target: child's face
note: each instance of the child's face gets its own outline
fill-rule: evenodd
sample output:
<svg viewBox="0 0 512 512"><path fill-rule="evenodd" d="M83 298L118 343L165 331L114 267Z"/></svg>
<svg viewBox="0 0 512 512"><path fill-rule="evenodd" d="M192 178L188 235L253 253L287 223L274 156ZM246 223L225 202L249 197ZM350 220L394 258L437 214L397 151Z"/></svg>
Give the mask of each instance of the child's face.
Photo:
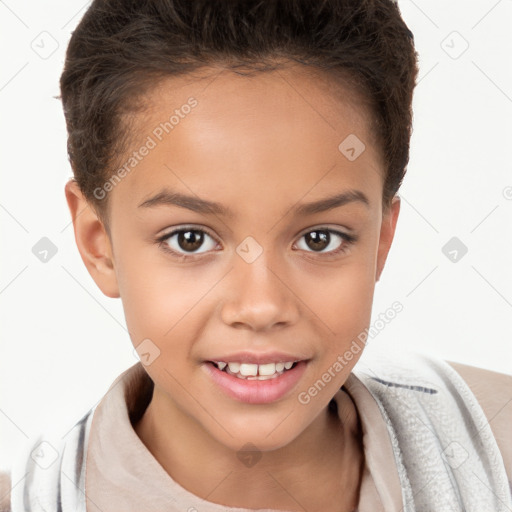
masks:
<svg viewBox="0 0 512 512"><path fill-rule="evenodd" d="M154 406L197 429L198 424L216 440L237 450L248 441L265 450L287 445L319 417L345 380L363 351L355 349L351 360L343 356L357 338L370 324L374 288L391 243L399 210L398 200L384 216L382 210L383 171L380 154L369 132L362 107L351 106L348 95L338 88L340 100L333 99L318 80L291 70L248 78L228 72L202 80L170 80L151 95L151 110L134 120L141 139L130 149L139 153L138 162L110 193L110 218L113 269L90 270L99 286L110 296L120 295L134 346L142 345L150 354L146 369L155 383ZM272 356L277 360L308 361L295 368L296 377L281 376L293 387L266 397L246 391L227 392L212 375L220 377L209 361L225 361L239 351L257 355L278 352L287 356ZM369 204L357 199L333 208L305 213L295 212L298 207L351 190L365 195ZM145 207L140 205L165 190L191 197L190 207L159 203ZM159 246L157 238L182 226L206 231L202 243L198 232L188 233L188 238L175 235ZM192 199L214 202L233 213L194 211ZM333 233L328 241L320 228L328 228L357 237L352 244ZM348 141L343 154L337 146L352 133L367 146L361 154L360 142ZM323 379L321 392L308 391L328 371L332 377ZM161 126L174 114L173 127L166 132ZM272 386L278 381L268 380L253 385ZM187 260L168 251L166 247L187 255Z"/></svg>

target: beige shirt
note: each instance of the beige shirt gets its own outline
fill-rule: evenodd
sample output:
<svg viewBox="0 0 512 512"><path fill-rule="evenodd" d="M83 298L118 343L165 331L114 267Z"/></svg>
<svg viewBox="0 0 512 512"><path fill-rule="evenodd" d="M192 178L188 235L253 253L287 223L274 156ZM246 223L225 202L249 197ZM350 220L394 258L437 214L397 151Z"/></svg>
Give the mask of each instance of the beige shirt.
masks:
<svg viewBox="0 0 512 512"><path fill-rule="evenodd" d="M85 489L87 512L130 511L247 512L254 509L228 507L201 499L176 482L161 466L138 437L133 426L142 415L151 398L151 382L141 363L137 363L123 373L114 383L98 405L94 414L87 449ZM343 387L355 403L362 429L365 463L357 512L398 512L403 508L401 488L388 431L375 399L355 375L351 374ZM512 481L512 376L459 364L450 363L465 380L479 401L489 422L504 460L508 478ZM4 497L0 511L8 510L9 485L7 473L0 481L0 497ZM339 390L333 399L339 404L343 391Z"/></svg>

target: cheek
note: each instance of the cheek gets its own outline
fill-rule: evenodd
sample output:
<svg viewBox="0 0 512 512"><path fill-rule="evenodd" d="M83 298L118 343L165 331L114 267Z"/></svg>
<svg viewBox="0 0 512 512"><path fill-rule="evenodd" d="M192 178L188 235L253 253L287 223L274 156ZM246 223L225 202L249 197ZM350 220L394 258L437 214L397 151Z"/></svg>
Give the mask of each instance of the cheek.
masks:
<svg viewBox="0 0 512 512"><path fill-rule="evenodd" d="M134 345L147 338L152 339L162 349L174 339L185 339L193 335L194 325L199 325L197 315L206 301L206 297L218 278L208 273L206 267L185 268L180 268L176 263L170 264L158 249L137 248L132 244L122 255L116 269L126 322Z"/></svg>
<svg viewBox="0 0 512 512"><path fill-rule="evenodd" d="M162 273L151 251L156 252L155 249L148 249L135 243L124 246L120 245L116 262L116 273L126 321L129 330L134 344L145 338L153 338L157 335L161 336L165 322L169 324L166 330L170 327L176 304L178 300L172 290L171 283L167 281L167 275ZM167 311L167 314L162 316L162 311Z"/></svg>
<svg viewBox="0 0 512 512"><path fill-rule="evenodd" d="M320 320L315 323L323 330L318 334L321 341L321 354L311 367L310 383L312 387L301 389L298 398L300 404L309 404L317 414L322 407L326 406L329 398L339 389L363 353L365 339L360 336L365 334L371 320L374 285L373 273L365 266L347 265L322 282L321 290L317 287L315 292L308 296L308 306ZM320 388L315 384L321 381Z"/></svg>
<svg viewBox="0 0 512 512"><path fill-rule="evenodd" d="M304 302L313 315L319 319L319 324L326 334L334 337L338 341L356 335L370 323L375 281L374 276L374 270L369 266L349 263L336 269L331 268L321 276L317 274L302 274L301 279L303 290L308 290L300 295Z"/></svg>

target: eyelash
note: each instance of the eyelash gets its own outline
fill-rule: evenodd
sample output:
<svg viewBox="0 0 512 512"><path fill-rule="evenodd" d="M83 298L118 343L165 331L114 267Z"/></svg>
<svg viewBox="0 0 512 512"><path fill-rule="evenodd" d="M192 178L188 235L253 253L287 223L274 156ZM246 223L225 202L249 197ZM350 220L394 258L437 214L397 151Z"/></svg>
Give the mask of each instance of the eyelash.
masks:
<svg viewBox="0 0 512 512"><path fill-rule="evenodd" d="M156 241L163 250L168 253L181 260L193 260L207 253L192 253L188 254L184 253L179 253L172 249L165 242L173 236L182 232L193 231L203 233L207 235L217 242L216 238L207 231L203 229L194 227L183 227L164 234L156 239ZM325 253L312 251L304 251L307 253L311 253L320 255L324 255L324 257L330 257L347 252L351 245L358 241L358 237L355 235L351 235L331 228L323 227L308 230L300 235L299 239L310 233L317 231L323 231L340 236L344 242L339 248Z"/></svg>

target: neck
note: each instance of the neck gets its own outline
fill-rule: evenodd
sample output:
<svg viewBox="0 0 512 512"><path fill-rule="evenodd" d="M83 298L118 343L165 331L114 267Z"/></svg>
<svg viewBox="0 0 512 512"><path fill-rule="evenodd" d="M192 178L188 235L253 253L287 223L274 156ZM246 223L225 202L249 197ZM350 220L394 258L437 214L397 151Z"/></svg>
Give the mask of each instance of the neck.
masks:
<svg viewBox="0 0 512 512"><path fill-rule="evenodd" d="M364 460L357 411L350 397L344 392L338 392L338 413L325 408L306 430L286 446L272 451L263 452L256 464L241 464L237 454L215 440L198 424L184 421L176 416L173 409L168 407L165 394L155 388L152 400L141 419L134 427L138 436L169 475L184 488L203 499L230 507L279 509L292 511L320 509L326 512L351 512L357 505Z"/></svg>

